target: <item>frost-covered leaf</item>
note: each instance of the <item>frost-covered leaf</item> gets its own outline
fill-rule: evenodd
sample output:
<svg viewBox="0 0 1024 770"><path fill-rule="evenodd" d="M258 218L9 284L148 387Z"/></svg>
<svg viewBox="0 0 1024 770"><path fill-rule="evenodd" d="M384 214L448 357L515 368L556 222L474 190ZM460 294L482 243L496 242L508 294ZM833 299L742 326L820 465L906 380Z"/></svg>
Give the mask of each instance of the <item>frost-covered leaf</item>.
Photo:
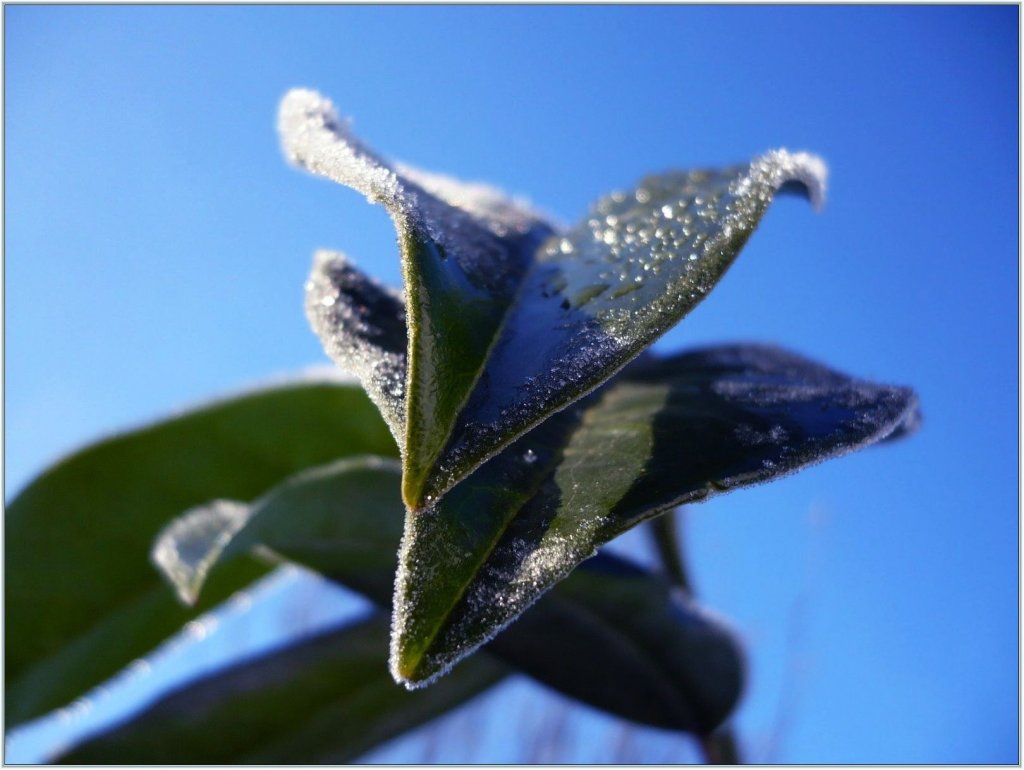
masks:
<svg viewBox="0 0 1024 770"><path fill-rule="evenodd" d="M407 417L402 445L409 479L418 478L441 449L462 404L471 389L532 254L553 229L542 218L482 185L469 185L388 162L364 146L340 121L329 102L311 91L297 90L288 93L281 105L279 125L286 154L297 165L351 187L386 207L398 230L412 331L408 345L408 398L402 408ZM396 395L388 413L398 411Z"/></svg>
<svg viewBox="0 0 1024 770"><path fill-rule="evenodd" d="M777 190L796 188L820 203L824 191L825 165L813 155L776 150L750 163L722 170L679 172L644 179L634 189L601 199L579 226L561 233L537 215L488 188L464 184L388 162L368 149L341 124L329 102L313 92L296 90L284 97L279 124L286 153L298 165L347 185L387 207L398 229L409 314L408 370L403 449L403 497L412 509L428 507L480 464L535 425L601 384L685 315L712 289L757 225ZM398 412L398 395L385 412Z"/></svg>
<svg viewBox="0 0 1024 770"><path fill-rule="evenodd" d="M382 606L389 606L393 590L397 546L401 533L400 465L396 460L372 456L352 457L302 471L290 477L250 504L219 500L192 509L165 527L153 545L154 562L180 597L194 601L211 571L255 549L269 549L280 557L303 564L358 591ZM234 513L227 518L219 512L229 505Z"/></svg>
<svg viewBox="0 0 1024 770"><path fill-rule="evenodd" d="M191 605L196 603L201 588L210 569L220 556L223 550L248 520L249 506L235 501L217 500L191 509L175 520L161 533L153 552L153 561L169 578L182 602Z"/></svg>
<svg viewBox="0 0 1024 770"><path fill-rule="evenodd" d="M667 581L607 554L587 561L485 649L569 696L635 721L666 728L707 732L726 716L738 698L742 683L742 659L737 643L726 628L680 596L673 595ZM395 553L402 529L403 509L399 495L400 469L396 463L373 458L351 458L298 474L249 507L244 517L222 515L223 501L193 511L167 528L156 544L156 552L177 553L188 543L189 558L181 562L158 561L179 590L198 587L207 571L190 566L212 564L257 547L311 568L360 593L384 608L391 603ZM386 658L386 645L378 653Z"/></svg>
<svg viewBox="0 0 1024 770"><path fill-rule="evenodd" d="M472 474L432 508L408 514L396 587L391 664L394 677L414 686L426 684L489 639L602 544L648 518L678 504L699 501L714 493L765 481L884 438L916 417L916 398L911 391L853 379L775 347L736 345L641 361L600 390L549 419Z"/></svg>
<svg viewBox="0 0 1024 770"><path fill-rule="evenodd" d="M461 705L503 679L508 669L490 656L479 656L434 688L411 693L394 685L381 652L387 645L389 626L386 616L376 615L320 634L285 649L242 662L199 681L183 685L125 723L84 743L59 759L64 764L132 765L241 764L277 765L350 763L380 744Z"/></svg>
<svg viewBox="0 0 1024 770"><path fill-rule="evenodd" d="M148 652L190 620L265 572L267 566L250 559L240 559L218 573L197 608L182 608L163 584L147 558L156 533L182 511L220 496L251 500L300 469L357 452L397 456L396 445L374 406L357 385L332 378L299 381L233 397L91 445L63 459L32 482L8 504L5 517L5 610L6 718L8 727L65 704Z"/></svg>
<svg viewBox="0 0 1024 770"><path fill-rule="evenodd" d="M601 543L677 503L701 499L710 492L763 481L876 440L888 440L914 430L919 422L917 402L911 391L857 381L771 346L739 345L694 352L661 361L650 357L636 362L602 389L546 421L479 469L431 510L408 513L407 534L401 558L392 660L396 678L413 684L427 681L499 629ZM328 271L320 282L327 294L336 294ZM327 339L334 333L327 323L321 329ZM477 602L475 610L465 607L470 598Z"/></svg>
<svg viewBox="0 0 1024 770"><path fill-rule="evenodd" d="M306 286L306 313L313 328L323 342L327 352L344 370L356 375L388 424L397 442L402 442L404 427L407 329L405 319L405 305L400 292L385 287L361 273L343 254L320 250L315 256L313 268Z"/></svg>

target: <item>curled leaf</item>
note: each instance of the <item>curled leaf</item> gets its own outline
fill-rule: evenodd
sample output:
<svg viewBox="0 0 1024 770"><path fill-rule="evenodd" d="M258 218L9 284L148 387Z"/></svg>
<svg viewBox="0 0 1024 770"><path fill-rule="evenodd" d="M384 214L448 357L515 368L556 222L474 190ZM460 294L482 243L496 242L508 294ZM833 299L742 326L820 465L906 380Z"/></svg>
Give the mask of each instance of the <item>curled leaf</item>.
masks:
<svg viewBox="0 0 1024 770"><path fill-rule="evenodd" d="M218 559L223 550L248 520L249 506L226 500L217 500L192 509L171 523L158 539L152 554L154 563L168 578L183 603L193 605L197 602L199 592L209 570Z"/></svg>
<svg viewBox="0 0 1024 770"><path fill-rule="evenodd" d="M604 382L679 320L709 292L753 232L777 190L800 189L818 204L824 195L825 165L813 155L776 150L732 169L672 173L645 179L628 193L617 193L598 202L580 225L563 233L527 208L493 191L390 163L364 146L340 121L329 102L311 91L291 91L282 102L280 124L285 153L297 165L356 189L388 209L398 230L408 308L409 332L403 453L403 498L413 510L429 506L491 456L536 425Z"/></svg>

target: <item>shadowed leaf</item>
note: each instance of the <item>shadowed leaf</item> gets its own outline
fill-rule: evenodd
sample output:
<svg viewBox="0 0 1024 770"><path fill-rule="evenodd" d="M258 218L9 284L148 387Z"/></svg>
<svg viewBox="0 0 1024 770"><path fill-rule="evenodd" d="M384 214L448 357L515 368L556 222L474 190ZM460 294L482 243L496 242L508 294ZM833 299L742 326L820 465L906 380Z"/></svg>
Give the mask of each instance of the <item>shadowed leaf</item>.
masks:
<svg viewBox="0 0 1024 770"><path fill-rule="evenodd" d="M663 728L706 734L716 728L734 709L744 686L744 664L739 644L727 626L673 589L668 581L609 554L599 554L586 561L483 648L566 695L630 720Z"/></svg>
<svg viewBox="0 0 1024 770"><path fill-rule="evenodd" d="M5 603L6 719L9 727L67 703L158 645L185 623L267 571L264 565L246 558L221 571L196 609L183 608L162 584L147 557L156 533L183 510L221 495L250 500L302 468L353 453L397 454L395 444L372 404L358 386L332 378L296 382L227 399L100 442L68 456L43 473L8 504L5 519Z"/></svg>
<svg viewBox="0 0 1024 770"><path fill-rule="evenodd" d="M286 154L298 165L356 189L388 209L398 230L409 316L408 366L403 449L403 498L413 510L429 506L482 463L525 432L605 381L678 321L707 294L738 254L778 190L796 188L820 203L824 192L825 165L812 155L776 150L733 168L671 173L644 179L634 189L599 200L579 226L559 234L550 223L490 189L461 183L387 162L356 139L340 121L329 102L311 91L291 91L281 104L280 127ZM315 323L330 351L338 341ZM397 393L385 413L399 412Z"/></svg>
<svg viewBox="0 0 1024 770"><path fill-rule="evenodd" d="M742 660L737 644L728 630L672 591L667 581L611 556L605 554L588 561L486 648L545 684L570 696L629 719L665 728L702 732L712 729L733 707L742 687ZM398 465L375 458L353 458L298 474L249 507L242 528L236 516L222 516L223 500L193 511L167 528L154 549L167 555L185 551L191 558L178 563L161 558L160 564L179 589L198 587L206 571L189 565L214 563L253 548L269 549L359 591L384 608L390 605L395 552L402 526Z"/></svg>
<svg viewBox="0 0 1024 770"><path fill-rule="evenodd" d="M344 370L357 376L371 399L378 407L397 441L403 440L407 334L404 302L399 292L385 287L363 274L342 254L320 250L314 257L314 266L306 287L306 313L314 330L323 341L327 353Z"/></svg>
<svg viewBox="0 0 1024 770"><path fill-rule="evenodd" d="M180 687L132 719L60 757L65 764L323 764L347 764L382 743L467 702L502 679L508 669L489 656L479 656L435 688L411 693L394 685L381 652L386 649L389 631L387 617L375 615L226 669L210 677Z"/></svg>

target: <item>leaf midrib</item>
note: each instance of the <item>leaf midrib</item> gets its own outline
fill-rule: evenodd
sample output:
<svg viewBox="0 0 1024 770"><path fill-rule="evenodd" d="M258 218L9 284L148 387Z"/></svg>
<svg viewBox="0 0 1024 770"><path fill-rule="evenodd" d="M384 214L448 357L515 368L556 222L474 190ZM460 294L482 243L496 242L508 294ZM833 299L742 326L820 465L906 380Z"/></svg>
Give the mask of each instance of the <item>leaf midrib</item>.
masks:
<svg viewBox="0 0 1024 770"><path fill-rule="evenodd" d="M438 500L474 470L514 441L530 429L528 428L508 439L504 444L497 447L489 454L481 458L476 458L472 467L467 471L459 469L457 479L449 483L441 489L430 489L428 482L432 481L438 460L446 454L455 430L492 356L493 350L501 339L514 309L523 295L527 284L538 263L536 255L551 238L560 237L562 233L553 225L549 225L553 231L548 237L540 241L530 254L528 266L523 272L514 293L501 312L501 317L490 340L471 381L463 394L447 428L444 442L430 459L427 473L418 491L418 506L409 506L415 510L421 509L423 498L429 494ZM409 350L409 372L407 376L407 394L411 392L410 386L413 380L412 372L418 358ZM409 411L407 407L406 412L406 420L408 425ZM410 227L410 233L415 234L416 230ZM418 331L411 339L418 338ZM415 297L419 298L418 288ZM430 238L425 232L424 237Z"/></svg>
<svg viewBox="0 0 1024 770"><path fill-rule="evenodd" d="M672 327L667 327L650 335L644 335L633 343L622 347L623 359L596 382L577 391L574 397L542 414L536 415L516 432L507 432L505 442L484 455L475 457L469 467L457 468L453 475L457 477L442 488L430 491L437 500L476 469L547 419L589 395L618 374ZM500 321L469 387L464 394L449 426L445 443L432 458L425 480L431 480L439 458L443 457L449 448L452 436L481 377L491 359L491 354L506 329L514 308L518 306L530 278L540 263L536 256L551 238L564 237L564 233L554 228L552 234L538 244L532 253L530 261L511 300L504 309ZM718 260L724 259L727 252L732 251L722 275L731 267L750 238L756 230L774 198L774 191L771 198L759 206L753 224L748 230L737 232L731 226L746 219L735 212L724 219L719 230L705 246L705 254L716 251ZM673 312L673 325L679 322L707 297L708 292L703 294L677 317ZM429 489L425 482L420 489L421 495Z"/></svg>
<svg viewBox="0 0 1024 770"><path fill-rule="evenodd" d="M550 471L560 463L560 452L553 452L551 458L543 467L543 471L536 474L536 481L529 486L518 502L503 519L501 525L493 530L494 534L483 553L475 561L472 571L459 588L458 592L448 604L446 610L435 625L432 633L427 637L423 648L424 652L417 661L417 666L421 663L430 647L447 624L455 610L462 600L471 586L475 583L481 568L492 555L506 533L511 522L533 498L550 477ZM409 512L409 516L419 515L415 512Z"/></svg>

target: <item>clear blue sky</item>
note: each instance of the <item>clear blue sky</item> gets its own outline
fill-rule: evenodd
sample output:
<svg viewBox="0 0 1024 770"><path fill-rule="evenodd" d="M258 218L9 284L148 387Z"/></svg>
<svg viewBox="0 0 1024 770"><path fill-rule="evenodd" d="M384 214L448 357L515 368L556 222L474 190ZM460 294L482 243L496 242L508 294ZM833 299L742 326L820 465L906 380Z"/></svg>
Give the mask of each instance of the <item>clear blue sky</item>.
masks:
<svg viewBox="0 0 1024 770"><path fill-rule="evenodd" d="M709 299L658 344L661 349L744 339L774 341L856 375L917 387L926 421L913 439L831 462L771 485L726 496L691 510L687 533L697 585L708 604L734 621L750 651L751 686L735 721L750 758L800 762L1018 762L1018 7L997 7L32 7L7 5L5 19L5 485L8 498L50 461L85 441L255 381L325 360L302 314L302 289L314 247L337 247L392 284L400 275L387 216L354 193L288 169L273 131L277 101L293 85L318 88L354 119L355 132L386 154L426 168L495 183L571 223L599 195L658 170L735 162L776 146L816 151L829 161L832 189L821 215L793 198L777 202L740 259ZM520 682L485 702L486 744L470 760L524 761L500 700L552 706L550 697ZM466 759L421 735L377 755L396 762L423 758ZM584 712L573 717L577 736L604 735L611 723ZM338 603L303 588L303 600L327 611ZM39 756L26 740L7 761ZM588 759L585 739L561 760ZM214 637L223 648L233 640L227 626Z"/></svg>

